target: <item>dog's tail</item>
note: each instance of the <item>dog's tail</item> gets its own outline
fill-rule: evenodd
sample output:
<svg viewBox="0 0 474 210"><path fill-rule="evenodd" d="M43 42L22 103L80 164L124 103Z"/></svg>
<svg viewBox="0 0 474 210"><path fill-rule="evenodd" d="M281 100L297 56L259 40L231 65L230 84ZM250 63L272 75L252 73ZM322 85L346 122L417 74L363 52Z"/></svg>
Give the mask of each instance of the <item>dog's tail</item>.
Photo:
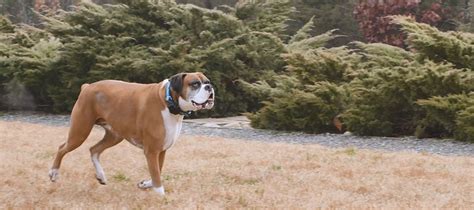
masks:
<svg viewBox="0 0 474 210"><path fill-rule="evenodd" d="M88 87L89 85L90 84L86 83L82 85L81 88L81 92L85 90L84 89Z"/></svg>

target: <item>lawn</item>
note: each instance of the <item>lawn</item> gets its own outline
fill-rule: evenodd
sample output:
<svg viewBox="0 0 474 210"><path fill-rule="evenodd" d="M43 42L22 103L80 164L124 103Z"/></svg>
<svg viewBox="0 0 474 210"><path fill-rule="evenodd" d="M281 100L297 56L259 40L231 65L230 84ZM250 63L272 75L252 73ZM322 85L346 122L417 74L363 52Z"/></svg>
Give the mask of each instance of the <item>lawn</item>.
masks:
<svg viewBox="0 0 474 210"><path fill-rule="evenodd" d="M95 180L94 169L89 156L89 148L103 136L103 129L95 128L87 141L81 147L65 156L58 181L51 184L47 174L57 147L65 140L68 128L25 123L0 121L0 208L104 208L200 208L286 208L310 209L319 208L437 208L474 208L474 157L453 157L405 152L381 152L354 148L332 149L316 145L302 145L279 143L270 143L200 136L181 136L178 142L167 154L162 178L167 195L163 198L149 190L140 190L135 185L140 181L149 177L143 152L125 141L105 152L101 159L109 183L103 187Z"/></svg>

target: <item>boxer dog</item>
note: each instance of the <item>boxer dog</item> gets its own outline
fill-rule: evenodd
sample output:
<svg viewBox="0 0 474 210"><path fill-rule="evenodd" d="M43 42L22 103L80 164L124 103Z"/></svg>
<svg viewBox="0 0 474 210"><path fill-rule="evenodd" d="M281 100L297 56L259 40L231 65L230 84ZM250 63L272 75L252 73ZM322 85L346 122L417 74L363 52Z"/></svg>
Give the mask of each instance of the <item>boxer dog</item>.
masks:
<svg viewBox="0 0 474 210"><path fill-rule="evenodd" d="M94 125L102 126L105 130L105 134L102 140L90 148L92 162L96 171L96 177L100 184L106 185L107 181L99 160L100 155L104 150L113 146L125 139L132 144L144 150L151 178L150 180L144 180L138 183L138 187L144 189L151 188L160 195L166 194L160 178L162 170L166 152L175 142L179 136L185 112L210 109L214 106L214 90L208 78L200 72L195 73L180 73L157 84L141 84L110 80L105 80L82 85L80 93L71 113L70 126L67 141L60 145L54 161L49 173L50 181L55 182L58 178L58 171L64 155L80 146L89 135Z"/></svg>

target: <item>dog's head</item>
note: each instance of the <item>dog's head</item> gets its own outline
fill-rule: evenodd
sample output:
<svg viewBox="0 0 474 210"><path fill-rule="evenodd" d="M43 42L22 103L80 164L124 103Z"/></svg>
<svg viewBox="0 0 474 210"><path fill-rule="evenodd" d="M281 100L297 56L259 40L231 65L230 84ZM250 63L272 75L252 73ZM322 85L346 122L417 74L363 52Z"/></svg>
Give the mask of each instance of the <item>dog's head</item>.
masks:
<svg viewBox="0 0 474 210"><path fill-rule="evenodd" d="M179 107L184 111L195 111L205 109L209 109L213 108L215 96L214 89L209 80L203 73L199 72L193 73L180 73L175 75L170 78L171 89L176 92L179 96Z"/></svg>

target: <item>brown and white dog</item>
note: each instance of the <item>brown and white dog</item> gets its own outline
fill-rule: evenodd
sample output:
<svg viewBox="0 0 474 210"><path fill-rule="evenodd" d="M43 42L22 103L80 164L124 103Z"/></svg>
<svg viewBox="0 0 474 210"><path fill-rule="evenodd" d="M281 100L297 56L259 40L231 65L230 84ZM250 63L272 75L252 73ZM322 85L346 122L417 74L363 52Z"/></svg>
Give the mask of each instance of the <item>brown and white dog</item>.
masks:
<svg viewBox="0 0 474 210"><path fill-rule="evenodd" d="M101 81L90 84L85 84L81 87L81 91L71 113L70 128L67 141L60 145L52 166L49 172L50 180L54 182L58 179L58 170L64 155L80 146L89 135L94 125L101 125L105 130L105 135L102 140L90 148L92 162L96 170L96 177L101 184L106 184L106 177L99 161L99 156L104 150L113 146L125 139L134 145L144 150L150 174L152 180L143 180L137 186L142 189L153 188L159 195L164 195L164 189L160 178L166 151L175 143L181 130L184 112L211 109L214 105L214 90L208 78L198 71L197 73L180 73L157 84L141 84L110 80Z"/></svg>

